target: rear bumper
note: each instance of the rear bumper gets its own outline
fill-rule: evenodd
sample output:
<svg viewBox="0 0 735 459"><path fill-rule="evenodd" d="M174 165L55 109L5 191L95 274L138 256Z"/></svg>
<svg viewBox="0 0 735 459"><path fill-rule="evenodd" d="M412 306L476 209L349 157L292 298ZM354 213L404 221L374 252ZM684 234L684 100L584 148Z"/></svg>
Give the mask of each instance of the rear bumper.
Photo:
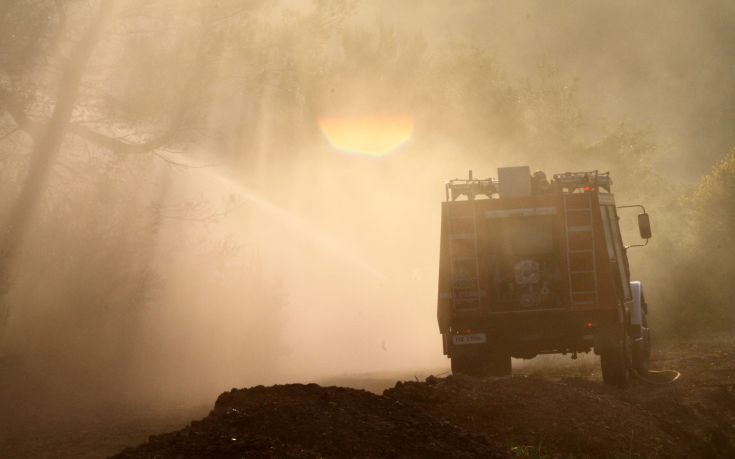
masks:
<svg viewBox="0 0 735 459"><path fill-rule="evenodd" d="M448 356L479 353L500 349L518 358L531 358L539 354L573 352L588 352L593 349L603 347L613 340L622 326L622 319L616 309L591 309L587 310L560 310L496 313L480 318L455 319L448 333L443 334L444 352ZM468 333L485 333L486 339L485 343L454 345L453 336Z"/></svg>

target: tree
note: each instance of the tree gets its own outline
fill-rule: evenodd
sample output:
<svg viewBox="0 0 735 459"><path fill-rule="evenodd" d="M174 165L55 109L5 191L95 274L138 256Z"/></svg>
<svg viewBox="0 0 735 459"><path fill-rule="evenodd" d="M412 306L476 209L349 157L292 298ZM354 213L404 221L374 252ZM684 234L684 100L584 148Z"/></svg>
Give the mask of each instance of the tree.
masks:
<svg viewBox="0 0 735 459"><path fill-rule="evenodd" d="M732 230L735 224L735 151L731 151L708 175L704 176L694 188L680 198L678 205L679 211L668 222L669 234L664 249L658 256L658 261L661 266L658 285L661 292L660 318L667 332L681 335L730 330L735 323L735 311L732 306L735 299L735 289L731 283L735 275L735 263L731 257L735 249L735 237Z"/></svg>
<svg viewBox="0 0 735 459"><path fill-rule="evenodd" d="M201 110L203 87L212 62L212 43L217 43L206 32L217 18L208 17L206 5L200 6L200 28L181 28L170 46L162 50L165 57L176 56L178 65L167 68L168 72L178 72L177 79L167 92L155 90L157 81L146 74L131 74L128 70L127 87L112 79L111 74L121 68L150 70L149 62L143 61L149 48L139 46L135 54L121 54L117 62L106 61L106 55L116 55L115 42L123 42L126 49L153 39L163 33L160 29L137 31L129 38L130 29L157 21L143 7L145 3L131 2L114 14L114 0L99 0L90 13L82 3L55 1L28 0L24 2L13 2L0 11L0 21L9 26L0 37L7 45L0 57L0 113L9 116L0 120L8 128L5 137L21 130L30 138L30 159L17 196L5 214L0 232L0 330L9 311L6 299L11 283L12 268L42 196L48 176L63 145L73 135L90 143L98 150L105 150L120 156L152 152L167 161L157 150L187 136L201 120L195 116ZM195 51L188 60L175 52L183 45L193 45ZM118 39L104 44L105 55L96 52L105 35ZM101 77L111 83L100 87L93 82ZM176 99L176 103L160 103L163 95ZM74 36L74 29L87 27L80 36ZM158 105L136 109L152 101ZM90 69L91 64L103 67Z"/></svg>
<svg viewBox="0 0 735 459"><path fill-rule="evenodd" d="M33 135L34 141L30 165L19 195L4 222L2 236L0 240L0 322L1 327L8 312L4 299L8 292L10 271L23 235L27 231L47 176L61 145L72 115L86 66L99 39L104 25L112 12L113 4L112 0L101 0L87 30L72 48L62 68L57 90L55 106L48 122L39 132L31 128L28 116L20 108L10 92L3 90L0 94L0 100L19 128L26 130ZM63 20L60 16L59 25L63 24Z"/></svg>

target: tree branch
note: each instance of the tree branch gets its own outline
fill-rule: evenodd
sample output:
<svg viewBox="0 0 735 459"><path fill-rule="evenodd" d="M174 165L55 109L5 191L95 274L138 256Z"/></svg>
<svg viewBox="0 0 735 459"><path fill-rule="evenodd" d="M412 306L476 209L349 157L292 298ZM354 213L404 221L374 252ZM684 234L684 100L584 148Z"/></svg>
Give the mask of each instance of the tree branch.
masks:
<svg viewBox="0 0 735 459"><path fill-rule="evenodd" d="M24 109L11 92L0 87L0 109L6 112L14 121L18 129L23 130L35 139L38 136L40 124L29 118Z"/></svg>
<svg viewBox="0 0 735 459"><path fill-rule="evenodd" d="M70 131L82 138L110 151L117 154L130 154L147 153L164 146L173 139L177 128L173 127L156 137L142 143L130 143L117 138L102 134L77 123L70 123L68 127ZM4 111L12 118L18 129L24 131L36 140L43 126L47 124L49 120L35 121L28 116L21 105L10 91L0 88L0 110Z"/></svg>
<svg viewBox="0 0 735 459"><path fill-rule="evenodd" d="M69 124L70 131L84 139L92 142L99 146L117 154L131 154L148 153L166 145L174 136L175 130L173 127L160 135L145 142L139 143L134 143L126 142L118 138L105 135L85 127L78 124Z"/></svg>
<svg viewBox="0 0 735 459"><path fill-rule="evenodd" d="M19 131L19 129L17 128L12 128L7 132L1 135L0 136L0 141L5 139L9 137L15 133Z"/></svg>
<svg viewBox="0 0 735 459"><path fill-rule="evenodd" d="M82 138L91 142L116 154L133 154L148 153L164 146L175 137L176 128L172 127L160 135L145 142L139 143L127 142L121 139L102 134L77 123L70 123L68 127L70 131ZM0 110L4 111L12 118L18 129L24 131L36 140L43 127L48 123L48 119L41 121L35 121L28 116L21 105L10 91L0 88Z"/></svg>
<svg viewBox="0 0 735 459"><path fill-rule="evenodd" d="M193 165L173 160L160 152L154 150L153 154L170 165L183 168L192 169L197 169L213 167L216 165L212 164L207 164Z"/></svg>

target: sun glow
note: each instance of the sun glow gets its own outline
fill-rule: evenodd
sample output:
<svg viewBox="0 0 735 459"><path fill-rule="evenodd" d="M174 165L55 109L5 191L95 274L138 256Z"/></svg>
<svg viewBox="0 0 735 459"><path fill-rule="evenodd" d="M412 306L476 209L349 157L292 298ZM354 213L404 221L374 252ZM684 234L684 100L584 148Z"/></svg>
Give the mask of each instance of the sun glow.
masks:
<svg viewBox="0 0 735 459"><path fill-rule="evenodd" d="M342 151L373 156L383 156L395 150L408 141L413 133L414 123L413 117L409 115L376 115L372 116L345 116L323 117L318 120L319 126L325 137L334 148Z"/></svg>

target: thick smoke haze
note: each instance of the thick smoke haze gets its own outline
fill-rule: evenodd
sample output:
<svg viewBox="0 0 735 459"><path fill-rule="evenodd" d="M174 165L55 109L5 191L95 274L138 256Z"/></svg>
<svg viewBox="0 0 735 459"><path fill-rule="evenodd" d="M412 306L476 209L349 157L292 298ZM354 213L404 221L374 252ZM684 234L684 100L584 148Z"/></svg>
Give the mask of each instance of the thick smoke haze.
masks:
<svg viewBox="0 0 735 459"><path fill-rule="evenodd" d="M445 180L474 172L476 177L496 176L497 167L526 164L550 174L570 170L611 170L620 199L649 205L658 233L647 253L632 253L634 275L661 286L669 274L649 269L672 240L664 225L679 218L676 196L651 189L684 192L735 146L735 7L729 2L397 2L379 1L195 2L48 2L28 0L0 6L0 221L9 235L2 242L0 309L2 358L21 371L22 390L38 390L43 400L84 398L88 403L151 400L208 400L229 387L312 379L346 373L447 368L435 315L440 210ZM62 99L73 92L72 109L60 129L55 150L44 143ZM102 25L87 63L76 67L67 64L77 50L97 23ZM77 90L64 89L76 71L82 74ZM623 223L630 239L636 237L632 219Z"/></svg>
<svg viewBox="0 0 735 459"><path fill-rule="evenodd" d="M735 143L735 133L731 122L735 114L735 5L727 1L622 1L600 2L572 1L554 4L540 0L524 0L515 2L400 2L373 2L364 6L365 18L379 17L402 30L411 29L434 41L463 41L469 38L473 43L491 50L509 76L515 79L535 79L541 64L552 65L577 89L589 116L598 117L612 124L622 122L651 131L662 152L657 165L678 179L693 180L710 169Z"/></svg>

